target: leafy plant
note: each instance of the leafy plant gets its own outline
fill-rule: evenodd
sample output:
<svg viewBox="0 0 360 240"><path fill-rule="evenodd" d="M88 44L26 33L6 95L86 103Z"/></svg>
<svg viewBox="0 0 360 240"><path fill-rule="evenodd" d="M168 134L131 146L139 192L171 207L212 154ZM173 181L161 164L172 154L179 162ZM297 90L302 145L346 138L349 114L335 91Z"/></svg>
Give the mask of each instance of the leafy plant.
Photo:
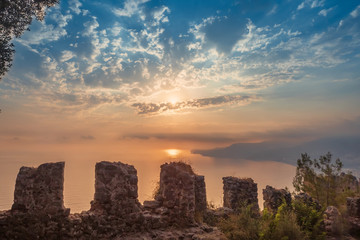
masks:
<svg viewBox="0 0 360 240"><path fill-rule="evenodd" d="M295 212L284 202L278 209L277 213L274 215L270 213L265 209L262 216L262 222L260 236L259 240L302 240L306 239L304 234L301 230L300 226L297 223L297 218Z"/></svg>
<svg viewBox="0 0 360 240"><path fill-rule="evenodd" d="M348 189L346 185L349 185L349 176L341 173L343 165L339 158L334 161L333 162L332 155L329 151L327 154L322 156L318 159L313 159L306 153L301 155L301 159L298 159L297 164L296 174L293 180L293 184L296 192L304 192L317 199L322 206L326 207L331 205L338 207L345 203L346 197L351 196L354 191Z"/></svg>
<svg viewBox="0 0 360 240"><path fill-rule="evenodd" d="M237 214L233 214L228 217L230 218L225 219L221 219L218 226L228 239L233 240L252 240L259 239L259 232L260 222L258 218L254 217L252 204L238 209Z"/></svg>

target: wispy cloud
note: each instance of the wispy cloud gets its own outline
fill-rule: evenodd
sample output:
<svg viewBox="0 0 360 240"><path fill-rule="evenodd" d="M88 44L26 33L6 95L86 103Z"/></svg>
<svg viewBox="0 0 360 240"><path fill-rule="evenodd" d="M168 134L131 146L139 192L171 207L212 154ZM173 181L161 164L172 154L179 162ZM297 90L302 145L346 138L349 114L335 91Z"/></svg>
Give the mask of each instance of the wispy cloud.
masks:
<svg viewBox="0 0 360 240"><path fill-rule="evenodd" d="M193 133L154 133L146 134L142 133L140 134L128 134L123 136L124 139L135 139L146 140L155 139L168 141L181 142L191 142L212 143L230 143L238 141L243 138L239 136L223 133L209 133L205 134Z"/></svg>
<svg viewBox="0 0 360 240"><path fill-rule="evenodd" d="M298 4L297 10L300 10L306 7L307 6L311 8L315 8L324 6L325 2L325 0L307 0L303 1L299 6Z"/></svg>
<svg viewBox="0 0 360 240"><path fill-rule="evenodd" d="M357 9L355 9L349 14L354 18L355 18L359 16L360 12L360 6L359 4L356 8Z"/></svg>
<svg viewBox="0 0 360 240"><path fill-rule="evenodd" d="M93 140L96 138L94 136L90 135L84 135L86 136L81 136L81 139L84 140Z"/></svg>
<svg viewBox="0 0 360 240"><path fill-rule="evenodd" d="M140 4L150 1L148 0L126 0L123 8L118 8L113 10L114 13L119 16L123 16L130 17L135 14L138 13L139 13L139 5L142 5Z"/></svg>
<svg viewBox="0 0 360 240"><path fill-rule="evenodd" d="M72 0L69 2L70 8L74 13L79 14L81 13L81 9L79 8L83 5L82 4L79 0Z"/></svg>
<svg viewBox="0 0 360 240"><path fill-rule="evenodd" d="M333 8L328 8L330 9L322 9L318 14L325 17L327 16L329 12L333 10Z"/></svg>
<svg viewBox="0 0 360 240"><path fill-rule="evenodd" d="M318 0L305 0L301 3L279 2L275 5L263 0L258 5L253 2L240 1L234 5L226 3L226 9L203 11L200 4L192 6L198 8L199 14L186 18L178 17L186 12L182 3L157 3L144 0L126 0L111 6L106 3L96 3L79 0L72 0L67 3L62 2L58 8L49 9L45 22L34 21L28 32L15 42L17 46L14 65L3 82L12 82L12 89L32 89L31 93L40 96L44 93L56 95L60 93L79 94L76 99L83 99L82 90L105 88L122 96L126 96L140 114L157 114L225 105L227 100L219 103L205 102L215 95L242 94L246 96L259 94L264 90L291 82L307 81L308 74L322 79L323 75L317 73L324 69L335 69L352 60L351 54L359 56L359 26L356 22L360 7L353 3L341 14L341 25L338 20L326 26L322 26L323 16L339 13L342 7ZM204 90L212 95L200 95L205 98L181 102L174 105L166 102L139 102L139 100L177 89L191 92L195 89ZM307 10L296 11L297 19L291 19L282 9L294 9L298 6ZM237 99L232 101L243 104L250 99ZM315 22L310 23L304 20L309 19L309 13ZM109 14L109 18L101 18L104 13ZM68 100L65 96L63 105L67 106ZM261 14L266 21L258 21ZM352 70L345 73L355 75ZM188 98L198 98L196 94ZM340 78L352 78L352 75Z"/></svg>
<svg viewBox="0 0 360 240"><path fill-rule="evenodd" d="M196 99L174 103L169 102L157 103L135 103L131 105L133 107L137 109L139 115L150 115L164 113L174 111L179 111L189 109L197 109L215 107L222 106L226 104L249 104L250 102L258 100L259 98L255 96L226 95L220 96L215 97L205 98Z"/></svg>

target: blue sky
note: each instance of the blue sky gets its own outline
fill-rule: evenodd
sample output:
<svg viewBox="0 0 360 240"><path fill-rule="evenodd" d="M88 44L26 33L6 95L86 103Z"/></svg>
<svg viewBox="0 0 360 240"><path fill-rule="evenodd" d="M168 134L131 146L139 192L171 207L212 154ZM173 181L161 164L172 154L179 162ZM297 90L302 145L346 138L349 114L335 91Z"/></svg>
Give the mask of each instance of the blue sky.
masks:
<svg viewBox="0 0 360 240"><path fill-rule="evenodd" d="M358 125L360 117L360 3L356 1L306 0L287 1L202 1L198 0L176 1L150 1L146 0L120 1L101 1L63 0L58 6L51 8L43 22L34 21L27 32L20 38L14 40L16 52L12 68L0 83L0 97L3 121L7 128L3 132L3 141L24 135L47 139L49 130L54 139L83 139L54 132L52 122L59 129L68 129L75 124L77 135L97 140L105 132L116 132L113 138L130 139L168 139L182 141L193 139L199 142L210 142L227 144L254 141L310 141L329 137L360 136L359 128L344 128L349 121ZM46 121L47 131L38 129ZM293 132L302 132L301 137Z"/></svg>

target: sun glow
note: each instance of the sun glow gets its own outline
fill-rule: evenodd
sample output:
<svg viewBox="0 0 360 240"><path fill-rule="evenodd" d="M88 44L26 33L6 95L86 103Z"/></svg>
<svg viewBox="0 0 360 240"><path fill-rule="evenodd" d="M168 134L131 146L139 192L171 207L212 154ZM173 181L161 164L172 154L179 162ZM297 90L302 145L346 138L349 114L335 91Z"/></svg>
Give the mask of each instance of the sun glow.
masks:
<svg viewBox="0 0 360 240"><path fill-rule="evenodd" d="M175 96L171 96L173 97L170 97L168 101L173 105L175 105L178 101L179 103L179 98Z"/></svg>
<svg viewBox="0 0 360 240"><path fill-rule="evenodd" d="M175 157L179 155L181 151L178 149L166 149L165 152L169 155L167 156L174 157Z"/></svg>

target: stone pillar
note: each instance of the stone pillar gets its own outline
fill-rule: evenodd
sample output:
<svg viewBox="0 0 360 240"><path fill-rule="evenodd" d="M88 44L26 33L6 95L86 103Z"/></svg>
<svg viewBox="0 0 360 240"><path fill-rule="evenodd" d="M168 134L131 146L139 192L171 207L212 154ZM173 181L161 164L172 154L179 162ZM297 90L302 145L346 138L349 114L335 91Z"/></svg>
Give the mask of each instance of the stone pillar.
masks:
<svg viewBox="0 0 360 240"><path fill-rule="evenodd" d="M353 217L360 218L360 197L348 197L347 199L346 197L347 205L347 211L349 216Z"/></svg>
<svg viewBox="0 0 360 240"><path fill-rule="evenodd" d="M59 162L57 163L46 163L41 165L37 168L25 167L21 167L16 180L14 195L14 203L12 206L12 211L14 212L18 211L32 213L30 214L68 215L70 211L69 209L65 209L63 201L64 168L65 164L64 162Z"/></svg>
<svg viewBox="0 0 360 240"><path fill-rule="evenodd" d="M348 197L347 199L346 197L347 204L347 208L349 227L349 231L350 233L355 235L356 236L360 236L360 197Z"/></svg>
<svg viewBox="0 0 360 240"><path fill-rule="evenodd" d="M91 210L100 214L112 215L116 215L122 218L129 217L129 214L136 213L141 211L141 205L138 200L138 185L137 171L133 166L121 163L122 162L106 162L105 161L96 163L95 170L95 190L94 199L91 203Z"/></svg>
<svg viewBox="0 0 360 240"><path fill-rule="evenodd" d="M223 200L223 206L231 209L236 210L240 207L245 206L252 204L255 211L259 211L258 201L257 184L250 178L244 178L242 179L234 177L223 177L223 189L224 193Z"/></svg>
<svg viewBox="0 0 360 240"><path fill-rule="evenodd" d="M336 207L332 206L328 206L325 211L324 214L324 223L325 229L327 236L335 237L340 235L341 233L341 215L339 211Z"/></svg>
<svg viewBox="0 0 360 240"><path fill-rule="evenodd" d="M276 189L268 185L263 190L264 208L266 208L270 211L274 213L276 213L276 212L278 208L283 202L284 200L290 207L291 203L291 195L287 190L283 189Z"/></svg>
<svg viewBox="0 0 360 240"><path fill-rule="evenodd" d="M199 213L202 213L206 210L207 206L206 191L206 187L205 183L204 176L195 175L195 211Z"/></svg>
<svg viewBox="0 0 360 240"><path fill-rule="evenodd" d="M190 225L194 223L195 209L195 175L193 171L190 166L184 163L180 162L173 162L161 165L160 182L160 187L159 192L155 199L159 202L161 206L168 210L163 214L167 216L167 221L170 225L175 224L181 226L185 226Z"/></svg>

